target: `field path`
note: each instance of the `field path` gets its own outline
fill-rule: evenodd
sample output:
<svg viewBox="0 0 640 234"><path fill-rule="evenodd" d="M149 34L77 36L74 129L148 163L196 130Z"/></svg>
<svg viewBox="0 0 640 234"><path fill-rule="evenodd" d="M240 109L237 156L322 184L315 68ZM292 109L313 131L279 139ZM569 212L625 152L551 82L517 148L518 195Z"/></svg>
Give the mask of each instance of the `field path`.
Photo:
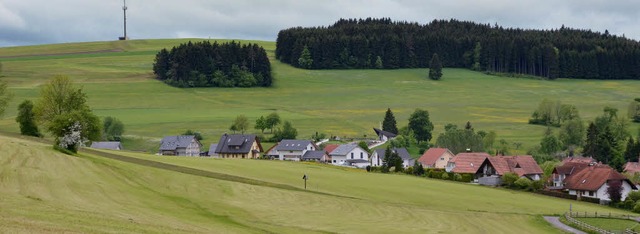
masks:
<svg viewBox="0 0 640 234"><path fill-rule="evenodd" d="M559 217L553 216L544 216L544 218L547 222L551 223L554 227L558 228L566 232L577 234L586 234L585 232L578 230L563 223L559 221Z"/></svg>

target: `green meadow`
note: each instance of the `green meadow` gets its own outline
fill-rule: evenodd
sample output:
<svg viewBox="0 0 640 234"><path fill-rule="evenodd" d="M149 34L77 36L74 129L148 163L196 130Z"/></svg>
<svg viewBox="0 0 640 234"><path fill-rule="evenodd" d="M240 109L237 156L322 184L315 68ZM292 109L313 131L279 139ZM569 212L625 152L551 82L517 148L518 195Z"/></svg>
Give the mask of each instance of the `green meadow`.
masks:
<svg viewBox="0 0 640 234"><path fill-rule="evenodd" d="M605 206L566 200L523 192L403 175L373 174L362 171L325 165L276 161L240 160L156 156L138 153L84 150L76 156L65 155L53 150L50 144L7 135L0 135L0 211L0 230L4 232L53 233L70 232L95 233L429 233L561 233L542 220L542 215L563 214L571 204L573 211L624 213ZM307 191L303 187L302 174L309 176Z"/></svg>
<svg viewBox="0 0 640 234"><path fill-rule="evenodd" d="M528 118L541 100L547 98L578 106L582 119L591 120L602 113L603 106L618 107L620 115L626 115L627 104L640 93L640 81L598 81L563 79L552 81L532 79L497 77L463 69L444 69L443 81L427 80L427 69L375 70L301 70L279 62L274 58L275 42L251 41L265 47L270 55L275 81L272 88L204 88L182 89L170 87L154 79L151 69L156 51L183 43L189 39L175 40L142 40L82 43L0 48L0 56L5 76L15 97L0 122L0 130L18 133L18 126L14 121L17 105L24 99L37 99L39 87L55 74L67 75L80 84L88 95L89 104L99 116L115 116L125 123L127 137L126 148L153 152L161 136L183 133L187 129L203 132L205 145L216 142L238 114L246 115L252 123L260 116L277 111L284 120L289 120L298 130L300 138L309 138L315 131L342 137L370 137L375 134L371 128L379 126L387 107L392 109L400 126L406 125L409 115L417 108L427 109L436 129L434 136L443 131L444 124L453 123L462 126L469 120L476 130L496 131L499 138L523 145L516 153L525 153L527 149L539 143L545 128L527 124ZM639 125L634 123L631 130L634 134Z"/></svg>

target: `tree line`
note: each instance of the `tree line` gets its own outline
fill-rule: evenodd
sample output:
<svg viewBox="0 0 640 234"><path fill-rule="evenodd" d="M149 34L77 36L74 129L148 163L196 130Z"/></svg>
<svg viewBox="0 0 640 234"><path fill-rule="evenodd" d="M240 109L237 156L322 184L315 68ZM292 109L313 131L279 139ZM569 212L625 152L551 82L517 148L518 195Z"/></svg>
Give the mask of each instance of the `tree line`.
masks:
<svg viewBox="0 0 640 234"><path fill-rule="evenodd" d="M283 62L297 67L311 69L370 69L427 68L433 54L438 54L443 66L448 67L467 68L494 73L507 73L539 76L553 79L559 77L589 79L640 79L640 43L622 36L610 35L607 30L603 33L563 27L551 30L528 30L516 28L504 28L500 26L455 20L435 20L425 25L409 22L397 22L386 18L376 19L341 19L331 26L306 28L298 27L281 30L278 34L276 45L276 58Z"/></svg>
<svg viewBox="0 0 640 234"><path fill-rule="evenodd" d="M153 70L156 78L170 85L178 87L253 87L258 86L271 87L273 78L271 72L271 66L264 48L256 44L241 44L234 41L220 44L216 42L203 41L194 43L190 42L181 44L168 50L166 48L159 51L156 55Z"/></svg>

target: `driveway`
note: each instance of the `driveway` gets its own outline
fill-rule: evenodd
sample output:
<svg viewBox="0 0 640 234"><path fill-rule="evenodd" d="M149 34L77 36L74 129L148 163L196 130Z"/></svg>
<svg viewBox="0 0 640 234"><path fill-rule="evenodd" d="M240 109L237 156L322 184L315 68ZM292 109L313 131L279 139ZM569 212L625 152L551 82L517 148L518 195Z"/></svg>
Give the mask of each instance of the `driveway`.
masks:
<svg viewBox="0 0 640 234"><path fill-rule="evenodd" d="M553 226L566 232L577 234L586 234L585 232L578 230L563 223L559 221L559 217L553 216L544 216L544 219L548 222L552 224Z"/></svg>

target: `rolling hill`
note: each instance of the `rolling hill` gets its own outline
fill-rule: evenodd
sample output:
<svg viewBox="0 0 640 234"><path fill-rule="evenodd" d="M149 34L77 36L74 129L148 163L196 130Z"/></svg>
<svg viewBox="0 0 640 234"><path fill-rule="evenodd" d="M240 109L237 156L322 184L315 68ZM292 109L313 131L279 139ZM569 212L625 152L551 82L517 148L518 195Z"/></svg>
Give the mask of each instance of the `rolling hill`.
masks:
<svg viewBox="0 0 640 234"><path fill-rule="evenodd" d="M253 160L239 160L180 157L164 157L138 153L85 150L76 156L64 155L53 150L49 144L8 135L0 135L0 211L0 231L5 232L49 232L188 233L373 233L462 233L550 233L559 232L542 220L542 214L562 214L571 204L574 211L620 212L604 206L549 197L529 193L402 175L372 174L361 171L316 164ZM309 176L308 190L303 190L301 177L304 173Z"/></svg>
<svg viewBox="0 0 640 234"><path fill-rule="evenodd" d="M593 81L562 79L552 81L498 77L462 69L444 69L443 81L427 80L427 69L374 70L300 70L274 60L275 42L251 41L265 47L271 60L275 79L273 88L203 88L181 89L168 86L154 79L151 68L155 54L162 48L170 48L190 39L169 40L141 40L81 43L0 48L0 61L3 65L3 73L15 97L0 122L0 130L18 133L18 125L14 121L17 106L23 99L36 99L40 85L56 74L68 75L81 86L88 95L89 104L99 116L112 116L124 121L127 137L125 148L149 151L155 151L159 138L166 135L178 134L190 129L203 132L205 145L217 141L222 133L226 132L236 115L245 114L251 123L260 116L276 111L286 120L290 120L298 130L300 138L307 138L316 132L343 137L373 136L372 127L379 127L387 107L393 109L400 126L405 125L410 114L416 107L429 110L437 135L448 122L461 126L470 120L476 130L496 131L499 138L523 144L515 153L523 153L530 147L538 144L545 128L527 124L528 119L543 97L577 106L583 119L591 120L602 112L603 107L610 106L620 109L620 114L624 114L629 101L638 96L640 81ZM634 123L632 133L640 126Z"/></svg>

